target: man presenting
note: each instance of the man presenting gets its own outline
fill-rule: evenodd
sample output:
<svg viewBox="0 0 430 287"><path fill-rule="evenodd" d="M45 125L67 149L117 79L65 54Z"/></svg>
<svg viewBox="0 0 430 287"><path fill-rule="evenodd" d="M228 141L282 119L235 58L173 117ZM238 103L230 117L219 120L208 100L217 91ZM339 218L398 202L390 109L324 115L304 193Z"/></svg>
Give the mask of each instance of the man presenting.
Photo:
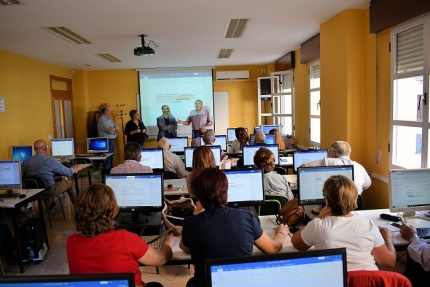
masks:
<svg viewBox="0 0 430 287"><path fill-rule="evenodd" d="M44 140L37 140L34 144L35 155L25 160L22 166L22 176L39 176L44 179L48 187L40 194L43 196L59 195L66 191L73 205L75 205L76 199L76 192L72 181L67 180L58 182L54 182L54 174L57 174L69 177L81 170L83 168L82 164L77 165L73 168L67 168L58 161L53 158L46 155L48 148L48 146Z"/></svg>
<svg viewBox="0 0 430 287"><path fill-rule="evenodd" d="M195 103L195 107L196 109L191 111L188 117L185 121L179 120L177 122L184 125L189 126L191 123L192 127L192 130L200 130L200 128L205 128L213 125L212 119L211 118L209 109L205 108L203 108L203 102L200 100L196 100ZM193 146L195 146L194 143L193 141Z"/></svg>
<svg viewBox="0 0 430 287"><path fill-rule="evenodd" d="M101 116L98 120L97 124L98 134L99 137L107 137L108 141L109 153L115 153L115 140L117 136L117 132L119 131L119 128L113 121L110 117L111 115L111 110L109 104L102 104L100 107ZM104 168L108 173L112 167L112 155L105 160Z"/></svg>

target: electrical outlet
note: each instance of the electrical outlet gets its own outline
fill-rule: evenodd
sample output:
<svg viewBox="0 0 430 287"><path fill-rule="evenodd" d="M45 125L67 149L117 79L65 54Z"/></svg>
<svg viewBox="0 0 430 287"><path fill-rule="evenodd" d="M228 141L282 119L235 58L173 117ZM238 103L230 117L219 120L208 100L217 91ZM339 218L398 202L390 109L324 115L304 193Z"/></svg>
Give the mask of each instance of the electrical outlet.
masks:
<svg viewBox="0 0 430 287"><path fill-rule="evenodd" d="M51 140L52 140L52 136L50 135L48 135L48 139Z"/></svg>

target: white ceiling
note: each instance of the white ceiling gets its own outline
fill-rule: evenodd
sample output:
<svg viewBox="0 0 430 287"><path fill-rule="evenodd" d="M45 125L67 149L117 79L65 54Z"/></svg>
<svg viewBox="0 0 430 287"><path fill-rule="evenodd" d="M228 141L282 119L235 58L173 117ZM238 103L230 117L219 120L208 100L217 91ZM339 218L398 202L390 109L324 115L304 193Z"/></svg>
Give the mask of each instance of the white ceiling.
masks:
<svg viewBox="0 0 430 287"><path fill-rule="evenodd" d="M258 64L265 64L273 62L289 52L298 49L302 43L319 32L320 25L343 10L351 8L365 8L369 6L369 0L22 0L25 5L16 5L0 6L0 49L9 51L68 68L90 70L169 67L221 66ZM242 38L234 39L226 39L222 37L228 18L248 18L252 19ZM42 29L49 26L64 26L90 41L90 45L74 45ZM134 56L133 49L141 46L140 34L147 34L146 41L153 40L159 47L151 46L156 52L155 56L149 57ZM95 56L100 53L108 53L120 59L122 63L109 63ZM230 59L216 59L220 48L231 48L235 49Z"/></svg>

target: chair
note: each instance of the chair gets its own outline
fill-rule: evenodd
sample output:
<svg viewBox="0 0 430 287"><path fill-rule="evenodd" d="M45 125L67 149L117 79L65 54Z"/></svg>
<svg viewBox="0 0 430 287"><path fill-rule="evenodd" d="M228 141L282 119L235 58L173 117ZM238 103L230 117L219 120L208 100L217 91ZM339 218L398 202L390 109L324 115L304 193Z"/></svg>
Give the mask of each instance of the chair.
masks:
<svg viewBox="0 0 430 287"><path fill-rule="evenodd" d="M261 206L258 207L258 215L274 215L278 214L282 206L287 202L288 202L287 198L281 195L265 195L265 205Z"/></svg>
<svg viewBox="0 0 430 287"><path fill-rule="evenodd" d="M361 286L372 287L412 287L412 285L408 278L401 274L396 272L379 270L377 271L369 271L348 271L348 287L357 287Z"/></svg>
<svg viewBox="0 0 430 287"><path fill-rule="evenodd" d="M179 177L175 172L169 171L164 171L163 174L163 178L164 180L169 179L179 179Z"/></svg>
<svg viewBox="0 0 430 287"><path fill-rule="evenodd" d="M285 175L286 174L286 170L282 167L275 167L274 170L275 172L281 175Z"/></svg>
<svg viewBox="0 0 430 287"><path fill-rule="evenodd" d="M23 176L22 181L22 185L24 189L44 189L48 188L48 187L45 181L42 177L35 175L33 176ZM59 200L59 201L62 211L64 220L66 220L65 212L63 206L62 202L59 195L43 196L42 194L42 199L44 202L46 207L49 209L49 204L48 206L49 199L54 199L56 196ZM50 212L50 210L48 210L48 214L50 226L51 230L52 228L52 222Z"/></svg>
<svg viewBox="0 0 430 287"><path fill-rule="evenodd" d="M102 178L101 171L95 169L91 169L90 171L91 181L94 182L94 176L97 176L99 182L100 181L101 183ZM88 158L78 157L79 158L75 158L76 165L77 164L93 164L92 160ZM82 171L78 172L78 177L82 178L81 179L81 189L82 187L82 182L83 178L88 178L88 171L86 170L84 171Z"/></svg>

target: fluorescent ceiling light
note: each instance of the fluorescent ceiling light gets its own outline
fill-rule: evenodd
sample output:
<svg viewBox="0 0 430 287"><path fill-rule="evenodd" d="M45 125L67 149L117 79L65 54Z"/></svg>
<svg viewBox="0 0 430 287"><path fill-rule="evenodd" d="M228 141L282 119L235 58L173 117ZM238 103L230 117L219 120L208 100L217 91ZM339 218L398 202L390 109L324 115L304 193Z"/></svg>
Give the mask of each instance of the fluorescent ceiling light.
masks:
<svg viewBox="0 0 430 287"><path fill-rule="evenodd" d="M43 27L41 28L65 40L74 44L92 44L89 41L72 31L64 27Z"/></svg>
<svg viewBox="0 0 430 287"><path fill-rule="evenodd" d="M108 62L114 63L117 62L122 62L122 61L115 57L110 54L94 54L98 57Z"/></svg>
<svg viewBox="0 0 430 287"><path fill-rule="evenodd" d="M218 58L230 58L231 54L233 53L234 49L220 49L218 56Z"/></svg>
<svg viewBox="0 0 430 287"><path fill-rule="evenodd" d="M226 25L223 36L225 38L241 38L245 30L249 24L251 20L252 19L228 19Z"/></svg>

